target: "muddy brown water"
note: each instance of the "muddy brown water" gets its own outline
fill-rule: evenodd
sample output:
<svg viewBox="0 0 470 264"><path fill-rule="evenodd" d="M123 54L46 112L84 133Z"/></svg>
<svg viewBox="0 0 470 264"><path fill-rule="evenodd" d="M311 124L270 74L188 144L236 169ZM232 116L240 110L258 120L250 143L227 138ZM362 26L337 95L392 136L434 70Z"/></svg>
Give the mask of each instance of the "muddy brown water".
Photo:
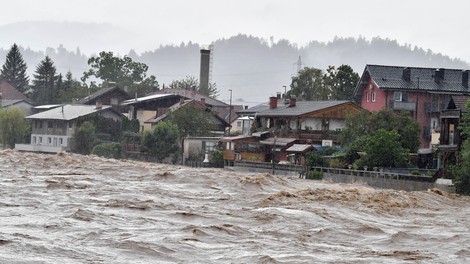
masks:
<svg viewBox="0 0 470 264"><path fill-rule="evenodd" d="M53 155L26 153L8 150L0 152L0 263L470 263L470 198L433 190L413 192L374 189L364 185L349 185L274 176L267 174L239 173L225 169L197 169L180 166L108 159L64 153Z"/></svg>

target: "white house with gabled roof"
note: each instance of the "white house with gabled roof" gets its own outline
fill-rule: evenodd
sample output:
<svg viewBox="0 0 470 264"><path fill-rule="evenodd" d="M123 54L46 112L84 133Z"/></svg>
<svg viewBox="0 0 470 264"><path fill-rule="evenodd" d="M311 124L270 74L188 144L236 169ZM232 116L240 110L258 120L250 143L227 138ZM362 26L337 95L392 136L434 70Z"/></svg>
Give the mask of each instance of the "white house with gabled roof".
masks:
<svg viewBox="0 0 470 264"><path fill-rule="evenodd" d="M121 121L124 116L118 112L111 106L98 103L95 105L84 105L70 104L64 105L42 112L25 117L27 119L31 121L32 131L30 144L16 144L15 149L22 151L45 152L54 153L69 149L70 140L73 136L76 128L80 123L80 118L96 114L105 118L110 118L114 120Z"/></svg>

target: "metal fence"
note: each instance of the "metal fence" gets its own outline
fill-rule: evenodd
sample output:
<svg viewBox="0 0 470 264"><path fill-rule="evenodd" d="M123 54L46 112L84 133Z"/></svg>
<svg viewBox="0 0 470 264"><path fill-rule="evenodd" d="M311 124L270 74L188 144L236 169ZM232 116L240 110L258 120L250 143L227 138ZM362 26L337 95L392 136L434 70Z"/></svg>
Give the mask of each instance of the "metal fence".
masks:
<svg viewBox="0 0 470 264"><path fill-rule="evenodd" d="M355 170L334 168L318 167L310 167L309 170L312 171L319 171L325 173L335 174L340 175L347 175L363 177L378 178L388 179L403 180L425 182L435 182L435 176L419 175L405 174L401 173L397 173L386 171L379 171Z"/></svg>

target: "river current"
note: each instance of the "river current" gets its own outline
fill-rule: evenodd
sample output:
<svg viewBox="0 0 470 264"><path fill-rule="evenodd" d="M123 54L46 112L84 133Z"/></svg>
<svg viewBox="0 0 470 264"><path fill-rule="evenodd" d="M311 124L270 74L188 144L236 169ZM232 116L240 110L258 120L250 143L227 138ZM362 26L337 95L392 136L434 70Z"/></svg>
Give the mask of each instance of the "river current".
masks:
<svg viewBox="0 0 470 264"><path fill-rule="evenodd" d="M435 190L415 192L376 189L360 184L341 184L275 176L268 174L240 173L227 169L193 168L172 165L109 159L65 153L55 155L37 154L6 150L0 152L0 263L470 263L470 198Z"/></svg>

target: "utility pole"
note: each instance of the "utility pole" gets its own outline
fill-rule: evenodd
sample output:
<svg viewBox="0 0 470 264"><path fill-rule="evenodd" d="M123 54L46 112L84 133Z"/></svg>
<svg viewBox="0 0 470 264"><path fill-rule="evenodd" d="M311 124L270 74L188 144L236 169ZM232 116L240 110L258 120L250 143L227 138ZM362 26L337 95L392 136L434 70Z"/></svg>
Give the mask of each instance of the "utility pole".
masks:
<svg viewBox="0 0 470 264"><path fill-rule="evenodd" d="M231 120L232 104L232 89L229 89L230 95L229 114L229 133L227 134L230 134L231 126Z"/></svg>

